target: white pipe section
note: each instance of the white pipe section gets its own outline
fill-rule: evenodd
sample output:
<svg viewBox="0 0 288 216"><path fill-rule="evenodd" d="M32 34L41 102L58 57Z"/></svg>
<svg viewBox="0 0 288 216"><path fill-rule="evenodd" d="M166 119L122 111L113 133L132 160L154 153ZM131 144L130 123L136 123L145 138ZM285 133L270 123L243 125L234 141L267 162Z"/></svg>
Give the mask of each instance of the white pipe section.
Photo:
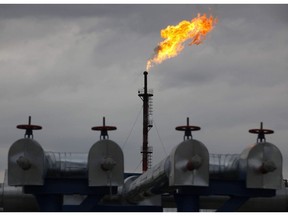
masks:
<svg viewBox="0 0 288 216"><path fill-rule="evenodd" d="M124 182L123 196L130 202L135 203L158 194L171 191L171 189L180 186L208 186L209 182L209 153L204 144L196 140L186 140L175 147L171 152L169 156L137 178L135 177L131 177Z"/></svg>

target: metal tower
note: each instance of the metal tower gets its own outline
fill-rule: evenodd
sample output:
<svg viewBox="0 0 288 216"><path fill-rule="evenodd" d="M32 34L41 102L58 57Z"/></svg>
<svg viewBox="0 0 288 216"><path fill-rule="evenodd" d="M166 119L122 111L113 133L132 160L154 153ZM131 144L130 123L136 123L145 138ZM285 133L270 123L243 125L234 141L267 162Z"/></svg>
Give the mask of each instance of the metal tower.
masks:
<svg viewBox="0 0 288 216"><path fill-rule="evenodd" d="M151 165L151 161L152 147L148 146L148 133L152 126L152 118L151 120L152 112L152 100L153 92L151 89L147 90L147 78L148 72L144 70L144 88L139 90L138 91L138 95L143 101L143 145L141 150L142 156L142 171L145 172Z"/></svg>

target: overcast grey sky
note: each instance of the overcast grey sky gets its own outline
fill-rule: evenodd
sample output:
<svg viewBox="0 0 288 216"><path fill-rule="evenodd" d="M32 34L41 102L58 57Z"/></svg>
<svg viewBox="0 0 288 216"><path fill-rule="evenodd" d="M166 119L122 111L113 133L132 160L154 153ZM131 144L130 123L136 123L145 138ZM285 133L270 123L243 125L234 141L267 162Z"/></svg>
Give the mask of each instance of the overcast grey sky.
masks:
<svg viewBox="0 0 288 216"><path fill-rule="evenodd" d="M284 162L284 177L288 178L288 120L288 5L104 5L1 5L0 7L0 149L0 171L7 168L7 153L11 144L24 136L24 131L16 130L16 125L26 123L30 114L32 118L32 123L42 125L44 130L34 132L34 137L46 151L88 152L89 148L99 139L99 133L91 131L91 126L102 125L102 117L106 115L106 124L117 126L118 130L110 133L110 138L119 144L124 150L126 171L140 171L142 136L142 117L141 113L142 101L137 95L138 89L143 87L143 72L146 67L146 61L152 56L154 47L161 41L160 30L168 25L174 25L184 19L190 20L199 13L206 13L217 17L219 21L202 45L187 47L176 57L152 68L148 75L149 87L154 89L153 119L155 124L149 133L149 140L154 149L153 164L159 163L183 138L183 134L175 130L175 126L186 124L186 117L190 117L190 124L201 126L202 130L193 134L194 138L203 142L211 153L240 153L243 149L256 141L256 136L248 133L249 129L259 127L260 122L264 121L264 128L275 129L275 134L266 137L267 141L274 143L282 151Z"/></svg>

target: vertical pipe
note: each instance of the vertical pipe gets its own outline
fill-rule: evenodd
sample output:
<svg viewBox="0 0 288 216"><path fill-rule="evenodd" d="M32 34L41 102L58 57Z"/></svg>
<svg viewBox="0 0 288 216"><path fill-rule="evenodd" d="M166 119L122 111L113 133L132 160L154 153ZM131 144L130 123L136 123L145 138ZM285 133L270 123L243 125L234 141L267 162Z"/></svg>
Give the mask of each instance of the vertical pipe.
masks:
<svg viewBox="0 0 288 216"><path fill-rule="evenodd" d="M142 158L142 170L143 172L147 171L148 167L148 109L149 107L148 102L147 83L147 78L148 72L146 71L144 71L144 86L143 105L143 139Z"/></svg>

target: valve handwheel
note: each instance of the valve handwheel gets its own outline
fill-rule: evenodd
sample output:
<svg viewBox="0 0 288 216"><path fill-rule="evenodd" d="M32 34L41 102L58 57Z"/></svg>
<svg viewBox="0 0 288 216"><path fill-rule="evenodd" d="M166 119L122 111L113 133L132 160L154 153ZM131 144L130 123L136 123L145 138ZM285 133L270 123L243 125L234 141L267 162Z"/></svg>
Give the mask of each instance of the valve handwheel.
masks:
<svg viewBox="0 0 288 216"><path fill-rule="evenodd" d="M189 125L189 117L187 117L187 125L181 126L177 126L175 129L179 131L184 131L184 140L188 139L192 139L192 135L191 131L197 131L201 129L199 126L195 126Z"/></svg>
<svg viewBox="0 0 288 216"><path fill-rule="evenodd" d="M269 129L263 129L263 122L261 122L260 125L260 129L251 129L250 128L249 133L258 134L257 141L257 143L260 142L266 141L265 134L273 134L274 132L273 130Z"/></svg>
<svg viewBox="0 0 288 216"><path fill-rule="evenodd" d="M193 131L197 131L201 129L199 126L185 125L187 126L177 126L175 129L179 131L187 131L185 130Z"/></svg>
<svg viewBox="0 0 288 216"><path fill-rule="evenodd" d="M101 131L100 138L100 139L104 139L108 138L109 139L108 131L116 130L118 128L114 126L106 126L105 123L105 117L103 117L103 125L101 126L96 126L91 128L92 130Z"/></svg>
<svg viewBox="0 0 288 216"><path fill-rule="evenodd" d="M29 124L25 124L17 125L16 128L21 129L27 130L26 131L24 137L26 138L30 138L30 136L33 140L33 130L41 130L42 128L42 126L36 125L32 125L31 122L31 116L29 116L28 123Z"/></svg>

